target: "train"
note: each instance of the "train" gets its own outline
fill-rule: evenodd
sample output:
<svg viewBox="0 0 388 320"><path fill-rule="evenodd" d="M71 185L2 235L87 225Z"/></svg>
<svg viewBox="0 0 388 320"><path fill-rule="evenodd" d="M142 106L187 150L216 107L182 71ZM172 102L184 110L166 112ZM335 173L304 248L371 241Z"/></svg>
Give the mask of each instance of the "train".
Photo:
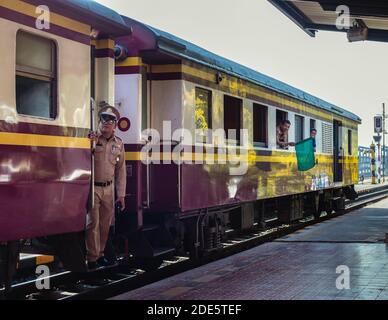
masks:
<svg viewBox="0 0 388 320"><path fill-rule="evenodd" d="M280 222L292 223L306 216L344 209L345 198L352 199L358 197L353 186L358 183L358 130L361 120L357 115L296 88L206 50L180 38L120 14L92 0L11 0L0 0L1 67L0 90L0 263L3 282L9 284L16 268L20 252L31 251L58 256L66 270L86 272L84 243L86 215L90 207L91 182L93 178L91 144L87 134L93 127L100 102L114 105L121 114L116 133L124 142L127 171L126 210L117 213L111 239L116 254L131 257L146 267L155 268L167 257L176 254L186 254L196 257L221 249L229 230L241 231L265 227L266 217L273 214ZM297 142L309 138L311 129L316 129L316 165L309 171L299 171L294 148L279 149L276 142L276 128L282 120L290 121L289 140ZM50 18L45 29L44 17Z"/></svg>

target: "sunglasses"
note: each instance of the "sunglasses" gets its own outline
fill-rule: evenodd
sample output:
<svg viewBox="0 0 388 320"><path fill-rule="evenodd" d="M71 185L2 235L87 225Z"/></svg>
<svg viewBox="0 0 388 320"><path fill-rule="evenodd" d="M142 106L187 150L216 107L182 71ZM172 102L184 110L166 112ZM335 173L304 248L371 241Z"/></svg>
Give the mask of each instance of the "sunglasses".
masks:
<svg viewBox="0 0 388 320"><path fill-rule="evenodd" d="M100 116L100 119L103 124L115 124L117 121L116 117L109 115L105 115L105 114Z"/></svg>

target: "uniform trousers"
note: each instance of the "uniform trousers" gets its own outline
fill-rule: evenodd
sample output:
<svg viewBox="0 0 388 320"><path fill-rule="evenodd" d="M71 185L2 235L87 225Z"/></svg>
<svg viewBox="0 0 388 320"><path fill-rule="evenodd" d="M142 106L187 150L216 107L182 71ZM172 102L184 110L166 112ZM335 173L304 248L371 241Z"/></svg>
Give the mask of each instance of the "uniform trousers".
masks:
<svg viewBox="0 0 388 320"><path fill-rule="evenodd" d="M94 193L94 207L88 215L88 219L86 227L86 238L87 258L88 262L96 262L100 257L104 256L104 252L108 237L110 228L114 215L114 198L113 185L103 187L95 186Z"/></svg>

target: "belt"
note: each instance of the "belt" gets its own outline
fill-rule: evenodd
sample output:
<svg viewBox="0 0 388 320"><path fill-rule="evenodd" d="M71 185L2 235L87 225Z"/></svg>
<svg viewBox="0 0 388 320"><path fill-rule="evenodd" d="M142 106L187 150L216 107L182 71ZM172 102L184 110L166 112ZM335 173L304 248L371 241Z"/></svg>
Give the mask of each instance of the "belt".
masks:
<svg viewBox="0 0 388 320"><path fill-rule="evenodd" d="M111 185L112 183L112 181L107 181L109 182L94 182L94 185L100 187L106 187Z"/></svg>

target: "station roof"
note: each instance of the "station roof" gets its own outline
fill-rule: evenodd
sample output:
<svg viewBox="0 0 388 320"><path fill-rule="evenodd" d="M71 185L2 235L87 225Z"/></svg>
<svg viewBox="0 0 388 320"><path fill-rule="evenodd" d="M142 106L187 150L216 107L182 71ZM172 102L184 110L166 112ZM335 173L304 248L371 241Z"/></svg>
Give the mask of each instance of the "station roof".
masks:
<svg viewBox="0 0 388 320"><path fill-rule="evenodd" d="M285 83L247 67L213 53L187 41L168 33L131 19L125 18L126 22L130 25L131 21L141 25L152 33L154 38L155 48L178 57L189 60L237 77L294 98L319 108L355 121L361 123L360 117L344 109Z"/></svg>
<svg viewBox="0 0 388 320"><path fill-rule="evenodd" d="M383 0L291 0L267 0L271 3L293 21L313 38L318 30L342 32L348 32L348 29L342 28L338 28L336 23L340 14L336 12L339 6L345 6L349 9L350 21L351 26L356 23L360 23L368 29L366 40L388 42L388 2Z"/></svg>

